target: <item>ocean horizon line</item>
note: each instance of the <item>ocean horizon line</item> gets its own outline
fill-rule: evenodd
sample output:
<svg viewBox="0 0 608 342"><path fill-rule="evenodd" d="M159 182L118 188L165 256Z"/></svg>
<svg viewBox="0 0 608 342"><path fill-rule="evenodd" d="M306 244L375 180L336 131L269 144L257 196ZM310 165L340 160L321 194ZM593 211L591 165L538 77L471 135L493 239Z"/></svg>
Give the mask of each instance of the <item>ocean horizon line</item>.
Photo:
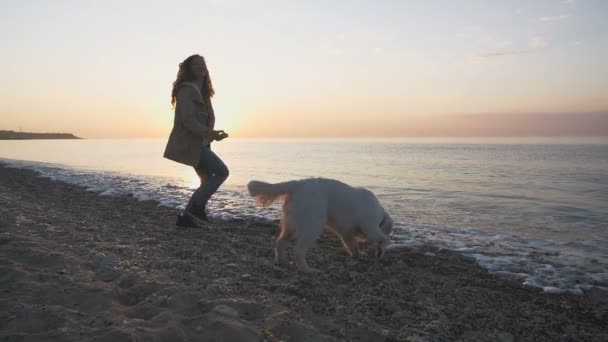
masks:
<svg viewBox="0 0 608 342"><path fill-rule="evenodd" d="M440 142L459 141L514 141L528 141L567 142L585 142L583 141L608 143L608 135L604 136L358 136L336 137L335 136L283 137L279 136L275 137L258 137L244 136L230 137L227 141L243 140L270 141L367 141L436 141ZM158 140L167 139L169 136L143 137L134 136L132 137L82 137L78 140Z"/></svg>

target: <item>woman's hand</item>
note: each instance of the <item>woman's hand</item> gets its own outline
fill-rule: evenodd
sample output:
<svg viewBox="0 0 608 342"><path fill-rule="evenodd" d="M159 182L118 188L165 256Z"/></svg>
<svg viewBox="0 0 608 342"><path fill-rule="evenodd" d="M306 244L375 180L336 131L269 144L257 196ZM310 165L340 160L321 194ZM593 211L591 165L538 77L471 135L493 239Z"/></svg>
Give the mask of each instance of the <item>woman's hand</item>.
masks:
<svg viewBox="0 0 608 342"><path fill-rule="evenodd" d="M212 139L216 141L220 141L228 137L229 135L225 132L222 130L214 130L212 133Z"/></svg>

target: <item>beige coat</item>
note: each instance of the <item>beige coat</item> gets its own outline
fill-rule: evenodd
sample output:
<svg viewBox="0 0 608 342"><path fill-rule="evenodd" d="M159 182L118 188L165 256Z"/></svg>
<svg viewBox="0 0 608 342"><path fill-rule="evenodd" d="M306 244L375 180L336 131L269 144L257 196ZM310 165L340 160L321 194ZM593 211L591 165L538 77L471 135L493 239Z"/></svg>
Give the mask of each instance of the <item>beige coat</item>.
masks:
<svg viewBox="0 0 608 342"><path fill-rule="evenodd" d="M211 143L212 141L211 133L214 127L215 121L214 112L210 100L203 97L198 89L192 82L183 82L178 90L175 110L174 125L169 138L164 154L165 158L187 165L194 166L198 164L201 148Z"/></svg>

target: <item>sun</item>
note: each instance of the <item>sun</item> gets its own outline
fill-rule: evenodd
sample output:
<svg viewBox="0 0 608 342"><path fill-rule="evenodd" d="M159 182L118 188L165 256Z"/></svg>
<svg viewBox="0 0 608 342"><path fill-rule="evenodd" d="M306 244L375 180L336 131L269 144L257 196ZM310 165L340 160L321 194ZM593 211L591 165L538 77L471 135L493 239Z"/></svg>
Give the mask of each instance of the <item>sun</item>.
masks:
<svg viewBox="0 0 608 342"><path fill-rule="evenodd" d="M218 99L214 99L213 104L215 115L216 116L215 129L220 129L225 131L230 134L234 132L237 128L242 117L244 110L241 105L237 102L233 100L223 100L219 98Z"/></svg>

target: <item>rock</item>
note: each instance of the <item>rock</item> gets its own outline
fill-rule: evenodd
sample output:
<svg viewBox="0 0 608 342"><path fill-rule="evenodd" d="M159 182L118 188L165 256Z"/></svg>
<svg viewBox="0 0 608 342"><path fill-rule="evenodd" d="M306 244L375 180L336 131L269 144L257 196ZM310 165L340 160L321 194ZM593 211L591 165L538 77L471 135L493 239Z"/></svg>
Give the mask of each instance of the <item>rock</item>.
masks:
<svg viewBox="0 0 608 342"><path fill-rule="evenodd" d="M97 269L96 271L96 275L98 279L103 280L101 281L109 282L113 281L118 278L122 275L121 271L113 267L105 266L107 267L102 267Z"/></svg>
<svg viewBox="0 0 608 342"><path fill-rule="evenodd" d="M220 284L209 284L205 289L208 295L215 296L223 294L225 291L224 286Z"/></svg>
<svg viewBox="0 0 608 342"><path fill-rule="evenodd" d="M123 321L123 324L128 327L134 327L140 325L145 322L145 320L140 318L132 318L134 319L130 319Z"/></svg>
<svg viewBox="0 0 608 342"><path fill-rule="evenodd" d="M235 318L239 318L239 314L238 311L226 305L221 304L216 306L213 309L213 311L221 314L228 317Z"/></svg>
<svg viewBox="0 0 608 342"><path fill-rule="evenodd" d="M4 244L12 240L13 238L13 237L10 233L4 232L2 233L0 233L0 245L3 244Z"/></svg>
<svg viewBox="0 0 608 342"><path fill-rule="evenodd" d="M96 268L100 268L108 266L113 266L116 262L118 260L118 256L116 254L112 253L102 254L104 253L98 253L94 255L93 260L93 266Z"/></svg>
<svg viewBox="0 0 608 342"><path fill-rule="evenodd" d="M497 341L504 342L514 342L515 339L513 335L507 332L501 332L497 334Z"/></svg>
<svg viewBox="0 0 608 342"><path fill-rule="evenodd" d="M99 342L128 342L133 340L129 333L126 332L118 329L117 328L113 328L106 332L102 333L102 335L96 336L96 337L92 339L92 341Z"/></svg>
<svg viewBox="0 0 608 342"><path fill-rule="evenodd" d="M157 244L158 244L158 240L154 238L144 238L140 240L141 243L150 245Z"/></svg>
<svg viewBox="0 0 608 342"><path fill-rule="evenodd" d="M223 341L256 342L261 340L259 334L252 329L237 321L219 316L215 316L204 316L200 324L201 329L196 328L198 335L195 340L200 341Z"/></svg>
<svg viewBox="0 0 608 342"><path fill-rule="evenodd" d="M314 341L327 341L331 338L322 334L313 326L300 321L295 320L284 317L274 317L276 318L268 322L266 328L269 333L277 339L287 341L311 342ZM343 336L345 331L338 332ZM365 341L369 340L364 338L360 341Z"/></svg>
<svg viewBox="0 0 608 342"><path fill-rule="evenodd" d="M359 277L361 274L357 272L353 271L351 271L348 273L351 279L355 279Z"/></svg>
<svg viewBox="0 0 608 342"><path fill-rule="evenodd" d="M594 286L586 291L584 300L595 306L599 304L608 304L608 292L605 288Z"/></svg>
<svg viewBox="0 0 608 342"><path fill-rule="evenodd" d="M344 315L348 312L348 308L344 305L338 305L337 307L336 305L335 311L337 315Z"/></svg>
<svg viewBox="0 0 608 342"><path fill-rule="evenodd" d="M136 275L132 273L124 273L120 278L118 284L122 289L131 287L136 284L139 279L140 278Z"/></svg>

